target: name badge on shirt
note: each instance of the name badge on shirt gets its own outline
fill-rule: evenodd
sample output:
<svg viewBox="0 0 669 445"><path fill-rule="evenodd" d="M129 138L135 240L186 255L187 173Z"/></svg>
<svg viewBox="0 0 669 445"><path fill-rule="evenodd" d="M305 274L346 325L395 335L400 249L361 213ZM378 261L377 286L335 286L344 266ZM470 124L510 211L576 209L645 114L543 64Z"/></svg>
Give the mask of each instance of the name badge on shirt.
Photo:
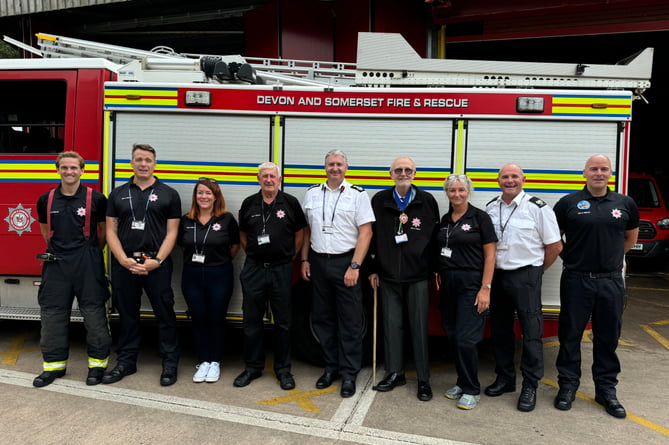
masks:
<svg viewBox="0 0 669 445"><path fill-rule="evenodd" d="M145 222L143 221L133 220L131 224L131 229L134 230L144 230L145 228Z"/></svg>
<svg viewBox="0 0 669 445"><path fill-rule="evenodd" d="M408 237L406 233L398 235L395 236L395 240L396 244L398 244L408 242Z"/></svg>
<svg viewBox="0 0 669 445"><path fill-rule="evenodd" d="M323 230L322 228L323 233L330 234L334 233L333 227L331 226L323 226Z"/></svg>
<svg viewBox="0 0 669 445"><path fill-rule="evenodd" d="M259 235L257 240L259 245L269 244L270 242L270 236L267 234L261 234L263 235Z"/></svg>
<svg viewBox="0 0 669 445"><path fill-rule="evenodd" d="M194 253L192 256L192 262L197 263L204 263L205 261L205 255L203 254Z"/></svg>
<svg viewBox="0 0 669 445"><path fill-rule="evenodd" d="M508 244L505 242L498 242L497 245L497 250L508 250L509 248Z"/></svg>
<svg viewBox="0 0 669 445"><path fill-rule="evenodd" d="M447 258L451 258L452 256L452 249L451 249L447 247L443 247L441 250L441 256L443 256Z"/></svg>

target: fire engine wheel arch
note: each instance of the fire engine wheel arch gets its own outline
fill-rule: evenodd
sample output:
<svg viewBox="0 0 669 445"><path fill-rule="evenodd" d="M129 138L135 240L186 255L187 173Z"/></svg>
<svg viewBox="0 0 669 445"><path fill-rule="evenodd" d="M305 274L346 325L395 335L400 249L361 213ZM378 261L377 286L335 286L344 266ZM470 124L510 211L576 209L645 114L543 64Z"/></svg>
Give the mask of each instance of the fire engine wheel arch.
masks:
<svg viewBox="0 0 669 445"><path fill-rule="evenodd" d="M312 365L321 367L325 365L321 346L313 330L311 317L312 299L312 287L310 283L300 280L293 287L293 318L291 328L291 335L293 354L298 358ZM372 364L373 359L373 298L367 286L363 286L363 366ZM381 328L382 320L377 318L377 361L382 344Z"/></svg>

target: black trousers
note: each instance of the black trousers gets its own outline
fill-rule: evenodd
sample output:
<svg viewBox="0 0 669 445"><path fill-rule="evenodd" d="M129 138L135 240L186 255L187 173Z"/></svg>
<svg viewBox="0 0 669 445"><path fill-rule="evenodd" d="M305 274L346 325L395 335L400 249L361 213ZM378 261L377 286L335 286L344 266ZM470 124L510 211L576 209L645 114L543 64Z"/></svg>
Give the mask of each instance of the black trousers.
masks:
<svg viewBox="0 0 669 445"><path fill-rule="evenodd" d="M556 363L560 388L577 389L580 383L581 371L581 342L584 330L590 317L592 317L593 347L593 357L592 374L597 394L608 396L616 396L617 376L621 369L616 350L621 331L624 300L624 284L621 272L607 277L592 278L582 273L564 270L561 277L560 289L561 307L558 331L560 346Z"/></svg>
<svg viewBox="0 0 669 445"><path fill-rule="evenodd" d="M363 303L360 279L357 284L351 287L344 286L344 275L352 260L352 254L333 257L324 257L310 252L310 266L313 289L312 324L316 335L323 349L325 361L325 372L339 372L344 379L355 379L361 368L362 363L363 321Z"/></svg>
<svg viewBox="0 0 669 445"><path fill-rule="evenodd" d="M429 382L429 370L428 347L428 309L429 297L427 280L410 283L394 283L381 279L379 290L381 295L384 329L385 371L390 372L404 373L404 310L406 306L410 328L417 377L419 381Z"/></svg>
<svg viewBox="0 0 669 445"><path fill-rule="evenodd" d="M291 284L293 267L293 262L266 268L262 264L248 257L240 275L243 294L243 330L245 339L244 350L244 359L247 370L263 370L265 366L264 337L264 326L263 319L269 302L274 322L273 335L274 368L276 375L291 372L291 346L290 331L292 319L292 288Z"/></svg>
<svg viewBox="0 0 669 445"><path fill-rule="evenodd" d="M536 388L539 381L544 376L543 345L542 341L543 329L543 320L541 298L541 292L543 268L530 266L515 270L495 270L492 286L490 315L491 321L491 336L496 364L495 371L499 380L509 383L515 383L516 377L514 362L515 345L514 322L514 313L517 313L521 329L523 347L520 364L520 368L523 378L523 384Z"/></svg>
<svg viewBox="0 0 669 445"><path fill-rule="evenodd" d="M86 337L89 367L107 367L112 340L110 334L105 303L110 296L105 275L102 251L96 247L86 247L74 252L59 256L57 261L44 263L41 283L38 294L41 318L41 334L40 345L42 352L45 370L65 370L69 352L68 332L73 301L76 296L87 332Z"/></svg>
<svg viewBox="0 0 669 445"><path fill-rule="evenodd" d="M229 303L233 290L233 267L232 262L222 266L184 265L181 286L192 321L191 325L198 362L220 362L222 357L225 338L226 319Z"/></svg>
<svg viewBox="0 0 669 445"><path fill-rule="evenodd" d="M134 275L127 269L123 267L114 259L112 263L112 278L113 300L120 317L120 327L117 352L119 364L134 366L136 365L141 340L140 335L140 312L142 289L147 294L157 321L159 333L159 350L162 361L163 367L177 367L179 358L176 318L174 310L174 296L171 286L173 263L170 257L163 261L162 266L154 270L147 275Z"/></svg>
<svg viewBox="0 0 669 445"><path fill-rule="evenodd" d="M455 352L455 362L457 374L457 385L462 389L464 394L475 395L480 394L480 383L478 377L478 368L479 362L477 346L483 339L486 312L479 314L475 305L476 297L481 287L482 272L465 270L447 270L441 272L440 307L442 318L442 326Z"/></svg>

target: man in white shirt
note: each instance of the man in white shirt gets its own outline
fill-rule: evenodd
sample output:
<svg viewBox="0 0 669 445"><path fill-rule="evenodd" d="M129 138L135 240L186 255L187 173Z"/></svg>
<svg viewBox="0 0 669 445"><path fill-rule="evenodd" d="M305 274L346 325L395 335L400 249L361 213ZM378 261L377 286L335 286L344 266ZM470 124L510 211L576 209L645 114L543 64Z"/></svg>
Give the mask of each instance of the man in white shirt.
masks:
<svg viewBox="0 0 669 445"><path fill-rule="evenodd" d="M355 381L362 364L363 304L360 277L360 267L366 255L372 236L372 224L375 220L369 197L361 187L349 183L344 179L348 166L346 154L340 150L331 150L326 154L325 163L327 178L325 183L313 186L306 193L303 204L303 209L309 225L305 232L305 240L302 250L302 277L313 284L312 324L323 350L326 363L324 373L315 384L318 389L328 388L334 380L342 376L341 397L351 397L356 393Z"/></svg>
<svg viewBox="0 0 669 445"><path fill-rule="evenodd" d="M517 314L523 336L523 348L520 367L523 378L523 388L517 404L518 410L526 412L533 410L536 404L536 387L544 372L542 335L543 327L541 296L542 276L544 271L553 264L562 249L561 236L554 212L545 202L522 191L525 179L522 168L514 164L506 164L499 170L498 181L502 194L488 203L486 209L492 220L498 237L495 272L492 285L490 314L491 322L491 335L496 363L495 371L497 375L495 382L485 389L485 394L492 397L516 390L516 379L514 361L515 344L514 325L514 312Z"/></svg>

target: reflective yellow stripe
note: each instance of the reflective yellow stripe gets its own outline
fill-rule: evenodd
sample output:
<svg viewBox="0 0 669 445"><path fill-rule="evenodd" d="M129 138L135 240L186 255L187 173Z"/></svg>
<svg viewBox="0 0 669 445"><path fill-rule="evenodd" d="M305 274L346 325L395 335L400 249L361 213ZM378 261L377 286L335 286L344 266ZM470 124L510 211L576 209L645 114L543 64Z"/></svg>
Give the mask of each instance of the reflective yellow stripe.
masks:
<svg viewBox="0 0 669 445"><path fill-rule="evenodd" d="M176 107L177 103L177 99L165 98L155 98L147 99L143 98L135 100L133 100L122 98L107 98L105 102L107 106L108 105L129 105L142 106L153 105L172 106Z"/></svg>
<svg viewBox="0 0 669 445"><path fill-rule="evenodd" d="M605 103L609 105L616 105L631 106L633 101L629 98L606 98L594 96L592 97L556 97L554 96L552 100L553 104L571 104L590 105L594 103Z"/></svg>
<svg viewBox="0 0 669 445"><path fill-rule="evenodd" d="M159 98L178 98L178 89L121 89L109 88L104 90L107 96L127 96L125 95Z"/></svg>
<svg viewBox="0 0 669 445"><path fill-rule="evenodd" d="M56 181L60 181L61 179L58 173L48 173L26 172L19 172L21 173L13 172L0 172L0 179L6 180L13 179L17 180L36 179L44 179ZM92 180L90 181L96 180L100 177L97 173L84 173L81 177L81 181Z"/></svg>
<svg viewBox="0 0 669 445"><path fill-rule="evenodd" d="M273 157L272 161L279 166L279 170L280 172L282 167L281 162L281 158L280 154L281 146L281 135L282 131L281 122L281 116L276 115L274 121L274 128Z"/></svg>
<svg viewBox="0 0 669 445"><path fill-rule="evenodd" d="M564 107L552 106L552 113L571 114L608 115L616 115L625 116L630 115L631 112L629 108L612 108L596 109L585 106L583 107Z"/></svg>
<svg viewBox="0 0 669 445"><path fill-rule="evenodd" d="M464 120L460 119L462 120L458 120L457 135L456 139L457 143L456 150L456 159L454 163L453 174L464 174L465 169L464 166L465 159L464 158Z"/></svg>
<svg viewBox="0 0 669 445"><path fill-rule="evenodd" d="M62 361L58 362L43 362L43 370L46 371L52 371L65 370L66 368L67 361Z"/></svg>
<svg viewBox="0 0 669 445"><path fill-rule="evenodd" d="M91 368L99 367L106 368L108 365L109 357L107 357L103 359L97 359L90 357L88 357L88 367Z"/></svg>
<svg viewBox="0 0 669 445"><path fill-rule="evenodd" d="M111 164L110 159L111 155L109 147L110 133L111 129L110 112L105 110L104 115L104 137L103 141L104 149L103 153L104 163L107 172L104 176L108 178L109 176L110 166ZM108 179L103 182L103 192L107 197L110 192L110 182ZM105 262L107 258L107 255L105 255Z"/></svg>

